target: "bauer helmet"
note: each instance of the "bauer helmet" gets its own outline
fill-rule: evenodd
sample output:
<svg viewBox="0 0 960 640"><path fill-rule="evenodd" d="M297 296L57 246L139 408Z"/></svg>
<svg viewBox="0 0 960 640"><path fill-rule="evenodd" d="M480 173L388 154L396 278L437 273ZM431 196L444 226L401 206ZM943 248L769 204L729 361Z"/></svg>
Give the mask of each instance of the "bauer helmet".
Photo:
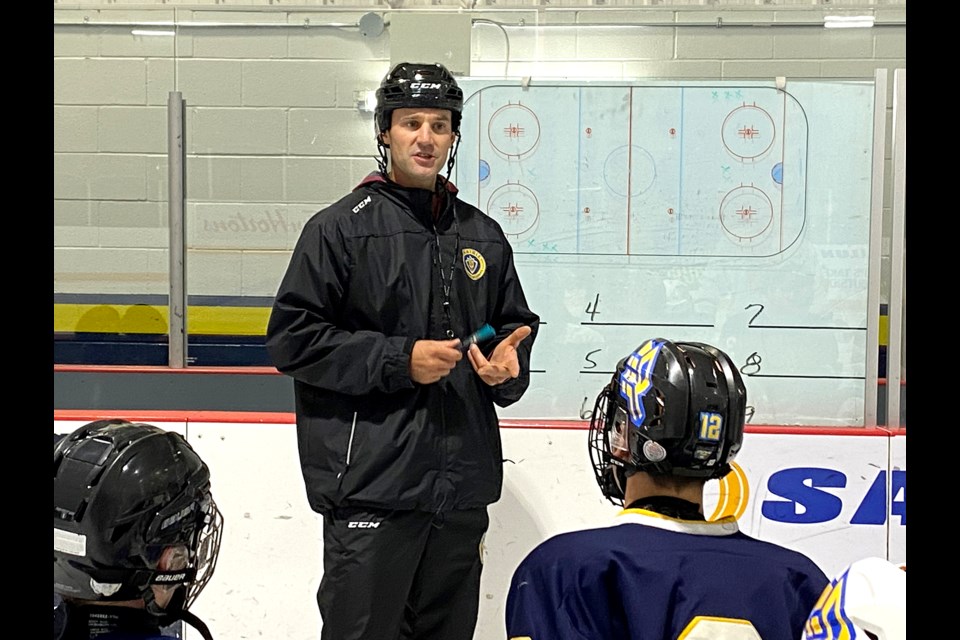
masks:
<svg viewBox="0 0 960 640"><path fill-rule="evenodd" d="M117 420L99 420L82 426L54 444L54 591L64 597L92 601L120 601L143 599L147 611L167 624L183 616L212 576L219 551L223 520L211 494L209 469L182 436L151 425ZM156 604L153 586L174 587L174 595L165 608ZM181 557L182 566L160 570L160 555L175 550Z"/></svg>

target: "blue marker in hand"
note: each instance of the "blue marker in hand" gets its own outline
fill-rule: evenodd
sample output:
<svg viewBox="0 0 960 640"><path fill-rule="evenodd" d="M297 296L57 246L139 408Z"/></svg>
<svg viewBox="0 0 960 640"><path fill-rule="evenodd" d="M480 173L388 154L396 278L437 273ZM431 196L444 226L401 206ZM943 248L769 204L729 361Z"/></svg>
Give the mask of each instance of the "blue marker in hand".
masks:
<svg viewBox="0 0 960 640"><path fill-rule="evenodd" d="M465 338L461 340L460 350L465 353L469 350L470 345L475 344L480 345L495 337L495 331L491 325L485 323L477 330Z"/></svg>

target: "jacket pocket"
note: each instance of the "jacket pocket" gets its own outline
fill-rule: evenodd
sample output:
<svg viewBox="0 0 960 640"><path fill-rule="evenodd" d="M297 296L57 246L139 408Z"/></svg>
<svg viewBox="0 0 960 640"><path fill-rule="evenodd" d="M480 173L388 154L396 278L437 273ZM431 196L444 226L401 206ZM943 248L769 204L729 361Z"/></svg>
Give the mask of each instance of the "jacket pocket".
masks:
<svg viewBox="0 0 960 640"><path fill-rule="evenodd" d="M329 478L337 481L344 474L355 453L353 443L356 425L356 413L352 413L352 418L348 420L346 415L343 419L311 418L305 420L300 429L300 451L302 467L311 468Z"/></svg>

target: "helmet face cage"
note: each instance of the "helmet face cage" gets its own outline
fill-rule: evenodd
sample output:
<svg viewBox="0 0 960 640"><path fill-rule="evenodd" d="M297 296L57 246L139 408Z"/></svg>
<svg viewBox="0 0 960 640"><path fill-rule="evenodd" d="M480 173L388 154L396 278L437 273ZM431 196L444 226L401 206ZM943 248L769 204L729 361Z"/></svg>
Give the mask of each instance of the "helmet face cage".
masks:
<svg viewBox="0 0 960 640"><path fill-rule="evenodd" d="M608 384L601 391L596 398L589 429L588 448L596 480L604 496L612 503L619 506L623 506L626 484L626 466L624 461L613 454L610 441L611 437L613 413L608 414L608 410L613 404L613 396L616 392L613 384Z"/></svg>
<svg viewBox="0 0 960 640"><path fill-rule="evenodd" d="M85 600L118 601L142 598L153 615L175 615L190 606L210 578L219 550L222 518L210 492L209 469L180 435L149 425L112 420L89 423L63 439L54 448L54 590L61 595ZM169 547L185 547L188 566L157 569L161 555ZM152 586L183 587L165 611L158 611L154 602Z"/></svg>
<svg viewBox="0 0 960 640"><path fill-rule="evenodd" d="M195 544L192 548L191 566L194 570L194 580L186 585L185 602L182 609L188 610L209 581L214 572L221 544L223 519L221 513L210 495L209 499L203 507L204 521L197 530Z"/></svg>
<svg viewBox="0 0 960 640"><path fill-rule="evenodd" d="M677 342L655 339L646 341L619 363L611 381L598 396L590 427L590 450L596 478L605 496L616 504L623 499L616 485L636 470L654 474L705 478L720 478L727 474L742 442L745 413L746 393L741 376L730 358L720 350L703 343ZM610 476L618 480L611 488Z"/></svg>

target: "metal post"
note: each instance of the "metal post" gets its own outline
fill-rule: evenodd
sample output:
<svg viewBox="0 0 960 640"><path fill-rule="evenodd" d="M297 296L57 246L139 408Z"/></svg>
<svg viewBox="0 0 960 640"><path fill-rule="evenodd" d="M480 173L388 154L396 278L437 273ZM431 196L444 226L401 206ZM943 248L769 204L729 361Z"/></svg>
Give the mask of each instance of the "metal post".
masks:
<svg viewBox="0 0 960 640"><path fill-rule="evenodd" d="M168 366L172 368L185 368L187 361L186 321L187 317L186 280L186 251L184 218L185 198L184 102L180 91L171 91L168 100L168 181L169 203L169 333Z"/></svg>
<svg viewBox="0 0 960 640"><path fill-rule="evenodd" d="M900 414L902 359L905 349L902 339L902 330L904 325L905 277L905 179L906 144L906 69L895 69L894 74L893 128L892 152L893 164L892 228L891 235L891 286L889 306L889 332L887 366L887 426L891 428L901 427Z"/></svg>
<svg viewBox="0 0 960 640"><path fill-rule="evenodd" d="M876 426L878 409L879 331L882 238L883 230L883 210L886 108L887 81L888 69L878 69L875 73L874 98L872 179L870 222L869 229L867 319L864 409L864 426Z"/></svg>

